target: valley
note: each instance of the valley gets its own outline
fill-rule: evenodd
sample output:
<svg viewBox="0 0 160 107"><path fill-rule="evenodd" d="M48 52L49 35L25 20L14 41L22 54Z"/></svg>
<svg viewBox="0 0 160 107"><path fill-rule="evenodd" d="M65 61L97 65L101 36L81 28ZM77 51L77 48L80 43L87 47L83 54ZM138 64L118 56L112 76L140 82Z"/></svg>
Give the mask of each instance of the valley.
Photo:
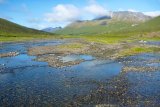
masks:
<svg viewBox="0 0 160 107"><path fill-rule="evenodd" d="M25 106L60 107L106 107L133 107L137 106L142 107L156 107L160 106L160 94L159 96L160 88L160 48L160 16L154 18L143 14L139 12L131 12L125 11L123 12L114 12L112 17L106 16L101 17L91 20L86 20L76 21L63 28L59 27L40 30L31 29L11 22L4 19L0 19L0 96L0 106L4 106L8 107L15 106Z"/></svg>

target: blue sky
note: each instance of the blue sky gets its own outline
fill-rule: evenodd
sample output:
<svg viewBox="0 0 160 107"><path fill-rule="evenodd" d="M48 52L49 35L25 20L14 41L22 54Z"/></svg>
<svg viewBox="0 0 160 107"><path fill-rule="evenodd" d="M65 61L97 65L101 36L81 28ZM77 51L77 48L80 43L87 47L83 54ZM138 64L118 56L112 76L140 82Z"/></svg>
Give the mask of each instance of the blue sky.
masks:
<svg viewBox="0 0 160 107"><path fill-rule="evenodd" d="M160 15L160 0L0 0L0 17L1 17L22 25L33 28L40 29L47 27L65 26L73 21L78 20L87 20L92 19L99 16L105 15L110 13L110 11L128 11L139 12L143 12L148 15L155 16Z"/></svg>

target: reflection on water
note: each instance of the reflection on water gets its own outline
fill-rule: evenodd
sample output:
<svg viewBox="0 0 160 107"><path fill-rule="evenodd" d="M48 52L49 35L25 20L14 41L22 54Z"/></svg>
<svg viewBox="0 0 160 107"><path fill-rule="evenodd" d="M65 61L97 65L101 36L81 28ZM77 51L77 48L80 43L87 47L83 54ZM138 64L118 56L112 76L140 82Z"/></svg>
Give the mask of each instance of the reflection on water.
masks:
<svg viewBox="0 0 160 107"><path fill-rule="evenodd" d="M148 41L147 44L149 45L153 45L160 46L160 41Z"/></svg>
<svg viewBox="0 0 160 107"><path fill-rule="evenodd" d="M160 67L160 62L156 61L160 59L160 55L152 54L142 54L129 57L117 61L105 60L99 60L89 55L69 55L61 59L64 61L71 61L75 60L84 59L85 62L69 67L61 68L57 68L49 67L47 63L43 62L37 62L33 60L36 57L32 56L27 56L26 51L29 44L29 47L40 45L50 45L50 42L41 43L25 43L14 44L4 44L2 49L0 52L6 52L12 49L12 51L21 50L21 54L17 56L13 57L0 58L0 106L57 106L67 106L64 104L73 105L75 104L69 103L74 101L83 105L109 104L113 105L114 104L125 106L123 105L136 105L145 106L144 102L151 101L151 102L146 104L160 105L160 69L155 72L127 72L125 73L121 72L123 66L153 66ZM53 42L54 46L62 42Z"/></svg>
<svg viewBox="0 0 160 107"><path fill-rule="evenodd" d="M63 57L60 59L64 62L74 61L79 60L83 60L87 61L95 59L90 55L68 55Z"/></svg>
<svg viewBox="0 0 160 107"><path fill-rule="evenodd" d="M11 50L14 51L18 49L23 49L20 51L22 51L20 55L14 57L10 57L2 58L0 59L1 69L3 73L0 74L0 105L3 106L10 106L15 105L13 106L22 105L43 105L45 106L54 105L56 106L61 104L62 106L66 102L72 101L75 97L79 95L83 95L87 94L92 90L98 87L98 85L93 81L100 81L111 78L114 76L118 75L121 69L121 65L119 63L115 62L106 61L92 60L95 59L91 56L87 55L70 55L63 58L64 61L69 61L83 59L87 61L80 64L81 65L76 65L74 66L61 69L53 68L52 68L46 65L48 64L44 62L37 62L33 60L36 57L32 56L28 56L25 51L26 51L26 44L21 43L23 44L10 45L8 43L6 47L5 44L3 50L0 51L3 52L10 50L9 46L10 47L15 46Z"/></svg>

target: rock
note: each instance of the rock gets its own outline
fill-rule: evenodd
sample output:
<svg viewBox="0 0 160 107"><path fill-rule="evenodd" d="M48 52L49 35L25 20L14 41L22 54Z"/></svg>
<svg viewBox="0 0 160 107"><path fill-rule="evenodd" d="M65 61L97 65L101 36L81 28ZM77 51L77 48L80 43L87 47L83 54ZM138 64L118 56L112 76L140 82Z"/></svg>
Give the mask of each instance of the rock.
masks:
<svg viewBox="0 0 160 107"><path fill-rule="evenodd" d="M6 57L10 57L19 55L19 52L7 52L9 53L4 53L0 54L0 58Z"/></svg>

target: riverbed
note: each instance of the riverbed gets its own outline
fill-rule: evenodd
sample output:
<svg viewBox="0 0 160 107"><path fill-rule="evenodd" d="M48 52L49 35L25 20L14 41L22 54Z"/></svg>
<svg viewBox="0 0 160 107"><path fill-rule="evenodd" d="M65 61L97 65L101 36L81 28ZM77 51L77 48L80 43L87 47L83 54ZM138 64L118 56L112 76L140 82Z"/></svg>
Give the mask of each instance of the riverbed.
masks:
<svg viewBox="0 0 160 107"><path fill-rule="evenodd" d="M36 106L38 107L51 106L55 107L60 106L97 106L122 106L143 106L147 107L156 106L160 106L160 54L145 53L126 57L118 59L113 60L109 59L100 59L88 54L73 54L64 56L60 58L62 62L65 62L81 60L80 62L69 66L59 67L49 66L48 62L39 61L35 60L37 56L31 56L27 54L28 47L29 48L40 46L45 46L65 44L65 41L41 41L37 42L33 42L11 43L3 43L0 50L0 53L5 53L15 51L20 53L16 56L0 58L0 107L23 106ZM150 42L149 45L159 45L159 43L155 43Z"/></svg>

